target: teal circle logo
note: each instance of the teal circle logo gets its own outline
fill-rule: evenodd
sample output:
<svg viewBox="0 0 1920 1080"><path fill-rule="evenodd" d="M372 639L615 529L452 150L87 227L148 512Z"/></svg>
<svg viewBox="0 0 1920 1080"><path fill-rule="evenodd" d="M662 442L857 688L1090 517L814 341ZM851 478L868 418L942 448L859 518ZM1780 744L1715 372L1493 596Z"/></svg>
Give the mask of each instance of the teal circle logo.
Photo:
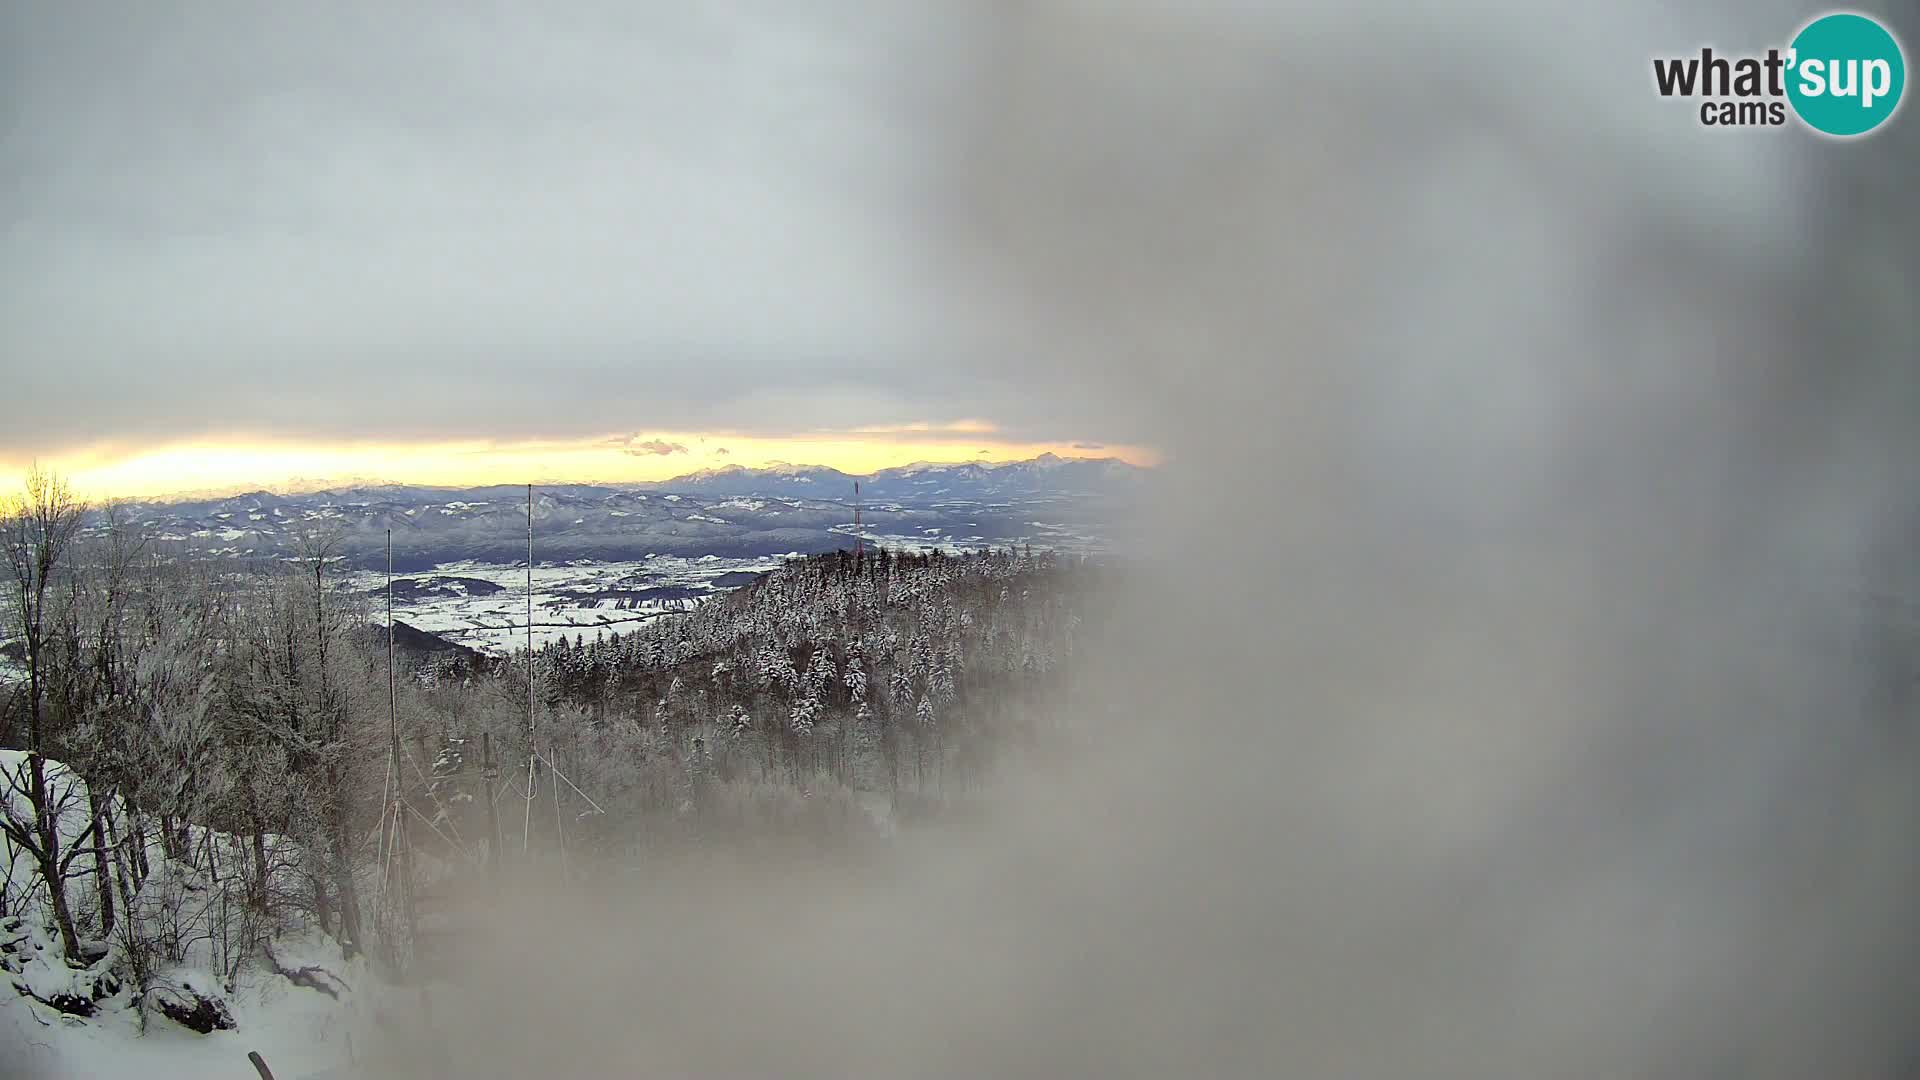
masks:
<svg viewBox="0 0 1920 1080"><path fill-rule="evenodd" d="M1904 59L1898 43L1890 32L1873 19L1855 13L1834 13L1817 18L1804 27L1790 43L1788 97L1793 109L1808 126L1827 135L1843 137L1857 136L1873 130L1891 117L1898 108L1904 93Z"/></svg>

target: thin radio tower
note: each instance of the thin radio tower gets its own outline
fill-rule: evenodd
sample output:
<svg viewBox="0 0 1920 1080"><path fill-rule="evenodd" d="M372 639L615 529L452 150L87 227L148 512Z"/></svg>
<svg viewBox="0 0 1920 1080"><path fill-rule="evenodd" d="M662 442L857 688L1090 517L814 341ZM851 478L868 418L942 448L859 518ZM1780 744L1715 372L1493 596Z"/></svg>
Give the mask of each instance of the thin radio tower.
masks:
<svg viewBox="0 0 1920 1080"><path fill-rule="evenodd" d="M405 940L409 948L415 936L415 910L412 856L407 816L409 808L403 793L402 751L397 719L397 688L393 584L392 534L390 528L387 534L386 612L387 616L387 669L389 688L390 754L388 766L388 782L392 798L382 812L392 815L387 823L392 835L387 846L388 880L385 884L390 897L397 895L400 913L406 933ZM397 884L393 877L393 863L397 860Z"/></svg>
<svg viewBox="0 0 1920 1080"><path fill-rule="evenodd" d="M849 605L849 614L851 625L851 643L857 645L860 640L860 600L858 594L859 577L864 572L863 561L863 533L861 527L859 482L856 478L853 482L854 500L854 525L856 538L854 594ZM840 770L850 782L851 743L852 733L850 725L842 725L843 736L840 742Z"/></svg>
<svg viewBox="0 0 1920 1080"><path fill-rule="evenodd" d="M523 821L523 856L529 850L532 805L537 793L536 765L538 757L535 739L535 661L533 649L533 567L534 553L533 486L530 482L527 486L527 501L526 505L528 546L526 577L526 635L528 694L527 738L529 754L527 769L527 783Z"/></svg>
<svg viewBox="0 0 1920 1080"><path fill-rule="evenodd" d="M605 813L601 807L560 771L556 764L540 754L537 747L535 678L536 670L533 646L533 564L534 560L533 485L527 484L528 557L527 561L526 632L528 692L527 744L528 754L523 820L523 856L530 851L532 808L538 793L538 767L543 763L552 777L551 784L555 818L555 836L564 875L566 867L566 847L560 800L560 786L563 782L596 813Z"/></svg>

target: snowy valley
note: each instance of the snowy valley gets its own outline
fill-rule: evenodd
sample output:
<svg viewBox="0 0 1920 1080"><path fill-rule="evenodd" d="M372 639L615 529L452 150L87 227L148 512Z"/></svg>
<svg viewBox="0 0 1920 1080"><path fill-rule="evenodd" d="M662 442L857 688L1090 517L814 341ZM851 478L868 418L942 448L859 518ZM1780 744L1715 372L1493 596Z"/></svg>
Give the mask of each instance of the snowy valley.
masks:
<svg viewBox="0 0 1920 1080"><path fill-rule="evenodd" d="M916 540L878 530L822 533L826 554L642 554L624 559L540 558L554 523L592 499L606 516L651 502L777 515L797 508L790 496L535 492L533 568L471 557L474 537L526 531L525 503L288 501L260 508L253 549L238 552L179 542L182 518L239 509L172 508L173 519L107 520L52 484L34 489L11 534L50 587L10 593L13 636L0 691L0 774L5 880L0 883L0 1033L17 1061L46 1075L241 1076L257 1050L280 1078L386 1075L432 1027L427 990L460 1001L497 947L476 948L472 923L507 883L602 882L581 895L613 895L636 869L723 858L886 861L902 832L966 820L1004 753L1039 754L1064 732L1040 720L1071 664L1108 543L1088 512L1070 534L1027 525L1013 545L971 535ZM477 515L450 548L414 547L411 570L392 579L370 565L364 541L388 520ZM1042 521L1029 502L879 511ZM289 525L318 518L350 523L330 531ZM385 604L392 598L395 640L388 654ZM1057 504L1093 496L1031 495ZM538 927L521 919L502 941Z"/></svg>

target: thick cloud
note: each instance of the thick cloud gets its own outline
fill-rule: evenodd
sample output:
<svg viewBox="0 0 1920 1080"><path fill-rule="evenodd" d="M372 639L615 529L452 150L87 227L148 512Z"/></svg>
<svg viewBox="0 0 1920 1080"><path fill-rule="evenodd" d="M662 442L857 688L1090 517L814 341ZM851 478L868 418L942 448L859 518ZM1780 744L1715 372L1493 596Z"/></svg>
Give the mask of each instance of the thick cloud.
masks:
<svg viewBox="0 0 1920 1080"><path fill-rule="evenodd" d="M0 15L0 206L0 350L10 396L37 404L8 418L0 459L95 440L146 441L229 429L310 438L567 437L638 428L767 432L986 415L1015 437L1125 436L1067 430L1020 385L986 376L969 358L996 345L967 319L913 242L929 196L927 118L942 111L955 57L944 20L878 3L781 4L734 0L717 4L574 4L563 14L486 5L362 4L308 10L244 4L9 6Z"/></svg>

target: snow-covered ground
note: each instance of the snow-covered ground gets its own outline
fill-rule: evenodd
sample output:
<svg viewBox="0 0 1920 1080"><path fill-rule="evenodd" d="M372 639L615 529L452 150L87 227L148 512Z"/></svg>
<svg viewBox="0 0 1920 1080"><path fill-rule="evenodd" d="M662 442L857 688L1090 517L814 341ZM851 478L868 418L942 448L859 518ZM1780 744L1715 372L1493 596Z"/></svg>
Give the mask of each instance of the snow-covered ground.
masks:
<svg viewBox="0 0 1920 1080"><path fill-rule="evenodd" d="M576 636L591 640L612 632L626 633L655 618L687 611L800 554L792 551L784 555L748 557L649 555L643 559L620 561L579 560L535 565L533 576L533 639L536 646ZM396 575L395 617L400 622L482 652L504 655L527 644L527 581L525 564L460 561L437 564L431 571ZM1007 542L930 527L918 536L864 529L857 533L850 522L829 530L845 537L849 547L857 534L869 547L918 554L940 551L955 553L1008 547ZM1032 522L1043 534L1029 541L1034 548L1093 553L1106 547L1101 538L1063 526ZM341 580L343 587L373 598L377 623L384 600L385 574L378 571L354 571ZM0 653L0 679L22 676L24 668Z"/></svg>
<svg viewBox="0 0 1920 1080"><path fill-rule="evenodd" d="M153 1012L143 1033L131 1003L109 999L95 1016L84 1019L66 1016L5 989L0 989L0 1076L71 1080L220 1080L250 1080L256 1075L246 1057L249 1052L259 1052L280 1080L317 1080L360 1076L354 1066L378 1046L380 1014L411 1005L404 997L379 985L360 963L342 964L337 949L324 940L282 939L275 944L276 956L288 965L318 965L344 974L340 1001L272 974L242 973L232 994L223 994L237 1027L199 1035ZM218 988L211 975L179 973L174 978Z"/></svg>
<svg viewBox="0 0 1920 1080"><path fill-rule="evenodd" d="M748 558L654 555L632 561L577 561L535 564L532 578L534 645L541 646L562 638L591 640L611 632L627 633L653 618L686 611L745 583L751 575L768 572L798 552L780 556ZM502 654L526 645L527 573L525 565L460 561L439 564L429 572L396 575L395 619L482 652ZM939 550L954 553L1007 546L976 536L955 536L930 528L926 535L912 536L861 530L867 545L918 554ZM1033 546L1075 551L1097 550L1098 539L1073 533L1062 526L1043 526L1055 532ZM379 572L355 572L344 584L384 604L385 575ZM837 529L851 541L855 534L850 523Z"/></svg>
<svg viewBox="0 0 1920 1080"><path fill-rule="evenodd" d="M156 837L146 848L153 871L137 891L137 916L156 940L174 926L184 936L180 961L156 960L144 1029L128 973L125 934L86 947L98 950L98 959L82 968L67 963L30 855L0 834L0 997L0 1077L93 1078L137 1077L164 1080L254 1076L246 1054L259 1051L282 1080L339 1075L377 1045L377 1016L411 1004L382 985L362 961L345 962L336 944L320 935L297 931L273 939L272 954L284 969L320 968L337 997L296 984L258 965L238 964L230 987L217 973L222 957L210 919L224 889L201 873L168 859ZM44 772L65 845L83 841L89 821L86 783L58 763L48 761ZM200 1034L169 1020L155 1005L162 998L191 994L223 1002L234 1023L232 1029ZM18 793L27 755L18 750L0 749L0 815L32 826L32 805ZM81 874L68 884L69 900L83 910L92 904L91 876ZM192 845L238 850L235 838L194 827ZM64 998L87 998L92 1015L70 1015L46 1004Z"/></svg>
<svg viewBox="0 0 1920 1080"><path fill-rule="evenodd" d="M585 561L536 565L532 573L534 635L535 646L578 635L590 640L608 632L628 632L652 618L687 610L748 580L745 576L773 570L781 558L680 557L657 555L640 560L619 562ZM526 644L527 574L525 565L455 562L440 564L431 572L396 576L395 619L480 651L502 653ZM349 586L382 601L385 578L381 573L357 573L347 580Z"/></svg>

